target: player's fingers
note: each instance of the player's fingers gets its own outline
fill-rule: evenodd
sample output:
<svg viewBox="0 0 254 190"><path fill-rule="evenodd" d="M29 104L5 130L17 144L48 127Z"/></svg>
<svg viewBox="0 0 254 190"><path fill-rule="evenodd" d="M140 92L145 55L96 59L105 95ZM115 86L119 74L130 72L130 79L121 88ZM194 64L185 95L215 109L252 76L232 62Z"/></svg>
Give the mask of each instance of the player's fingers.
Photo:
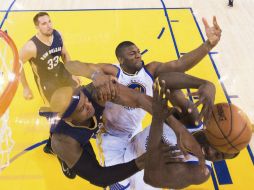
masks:
<svg viewBox="0 0 254 190"><path fill-rule="evenodd" d="M178 150L180 149L176 146L167 144L164 143L162 146L163 153L165 150L165 152Z"/></svg>
<svg viewBox="0 0 254 190"><path fill-rule="evenodd" d="M107 101L112 99L111 94L111 82L109 79L105 86L105 91L106 89L105 94L106 92Z"/></svg>
<svg viewBox="0 0 254 190"><path fill-rule="evenodd" d="M157 95L156 101L157 99L157 102L160 98L159 84L159 82L157 78L155 82L156 88L155 88Z"/></svg>
<svg viewBox="0 0 254 190"><path fill-rule="evenodd" d="M202 21L205 27L205 28L209 28L210 27L206 19L204 18L202 18Z"/></svg>
<svg viewBox="0 0 254 190"><path fill-rule="evenodd" d="M171 90L167 89L166 90L165 96L168 101L170 97L170 91Z"/></svg>
<svg viewBox="0 0 254 190"><path fill-rule="evenodd" d="M208 105L204 104L199 115L199 120L201 121L204 116L205 114L206 116L208 109L207 111L207 106Z"/></svg>
<svg viewBox="0 0 254 190"><path fill-rule="evenodd" d="M191 92L187 93L187 96L199 96L199 92L197 91L193 92Z"/></svg>
<svg viewBox="0 0 254 190"><path fill-rule="evenodd" d="M213 24L216 29L220 29L219 25L218 25L216 16L213 16Z"/></svg>
<svg viewBox="0 0 254 190"><path fill-rule="evenodd" d="M160 91L160 97L162 100L165 93L165 82L163 79L160 84L160 88L161 86Z"/></svg>
<svg viewBox="0 0 254 190"><path fill-rule="evenodd" d="M195 102L194 106L197 107L201 104L202 104L202 101L198 100L199 101Z"/></svg>
<svg viewBox="0 0 254 190"><path fill-rule="evenodd" d="M169 156L170 157L178 157L183 155L183 154L179 149L173 150L169 150L165 149L164 151L163 149L163 156L165 157Z"/></svg>
<svg viewBox="0 0 254 190"><path fill-rule="evenodd" d="M102 93L100 88L97 88L97 94L96 92L97 96L97 97L99 101L103 101L103 93Z"/></svg>
<svg viewBox="0 0 254 190"><path fill-rule="evenodd" d="M154 82L153 87L153 97L156 101L158 97L158 92L156 84L156 82Z"/></svg>
<svg viewBox="0 0 254 190"><path fill-rule="evenodd" d="M175 158L167 157L165 158L164 159L164 163L166 164L175 163L179 163L184 162L184 158Z"/></svg>
<svg viewBox="0 0 254 190"><path fill-rule="evenodd" d="M109 82L110 98L113 100L114 99L116 95L116 91L115 86L116 86L111 79Z"/></svg>
<svg viewBox="0 0 254 190"><path fill-rule="evenodd" d="M181 138L182 138L180 134L178 141L178 147L182 152L185 158L187 159L188 158L187 154L188 156L188 153L185 147L184 148L184 144L182 142Z"/></svg>
<svg viewBox="0 0 254 190"><path fill-rule="evenodd" d="M111 76L110 75L110 80L114 83L116 83L118 81L117 77Z"/></svg>

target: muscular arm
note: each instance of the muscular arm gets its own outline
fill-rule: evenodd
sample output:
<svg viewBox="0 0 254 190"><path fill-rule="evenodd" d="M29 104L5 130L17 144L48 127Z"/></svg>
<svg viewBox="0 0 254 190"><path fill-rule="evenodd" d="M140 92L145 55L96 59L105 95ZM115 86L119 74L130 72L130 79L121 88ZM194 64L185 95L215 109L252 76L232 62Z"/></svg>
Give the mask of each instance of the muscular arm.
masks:
<svg viewBox="0 0 254 190"><path fill-rule="evenodd" d="M118 95L112 102L125 106L131 107L134 108L141 108L145 110L150 113L152 113L152 99L151 97L137 91L129 88L125 86L118 83L117 82L119 94Z"/></svg>
<svg viewBox="0 0 254 190"><path fill-rule="evenodd" d="M166 62L165 63L159 62L153 62L147 65L147 68L155 78L164 73L173 72L185 72L192 68L200 62L209 52L212 48L212 46L208 40L205 42L197 48L188 53L187 53L181 57L177 60Z"/></svg>
<svg viewBox="0 0 254 190"><path fill-rule="evenodd" d="M66 63L69 61L70 61L70 56L64 44L63 47L61 57L63 62Z"/></svg>
<svg viewBox="0 0 254 190"><path fill-rule="evenodd" d="M75 165L73 169L79 176L87 180L91 183L97 186L104 187L111 185L115 183L123 180L129 177L139 171L138 167L136 165L135 160L126 163L120 164L115 165L107 167L102 167L98 162L95 157L88 153L89 152L84 152L81 157L80 161L78 162L82 161L82 163L78 164Z"/></svg>
<svg viewBox="0 0 254 190"><path fill-rule="evenodd" d="M185 94L180 90L171 90L169 99L172 105L175 106L180 107L182 112L177 114L178 115L174 115L177 119L181 121L184 125L188 125L195 126L195 122L198 121L199 113L198 109L195 106L193 102L186 98ZM191 109L191 113L189 113L188 109Z"/></svg>
<svg viewBox="0 0 254 190"><path fill-rule="evenodd" d="M166 88L175 90L180 89L184 89L191 88L198 89L201 85L208 84L212 84L212 83L206 80L202 79L189 75L182 73L177 72L173 72L169 74L171 75L165 74L161 75L159 78L160 80L164 80L166 84Z"/></svg>
<svg viewBox="0 0 254 190"><path fill-rule="evenodd" d="M35 45L32 41L28 41L20 51L19 54L19 58L22 63L23 64L24 64L32 58L36 56L36 49ZM29 88L29 87L25 74L23 67L21 73L21 78L20 78L23 88Z"/></svg>
<svg viewBox="0 0 254 190"><path fill-rule="evenodd" d="M145 163L144 176L144 181L149 184L155 187L162 188L168 188L181 189L193 184L198 184L202 183L208 179L209 175L205 175L202 173L202 169L199 165L184 163L178 163L174 162L170 163L167 163L163 160L164 156L160 150L161 142L162 131L162 127L163 121L159 118L153 116L152 121L149 137L147 152ZM169 117L168 120L171 127L174 128L173 126L180 127L176 125L182 125L172 117Z"/></svg>
<svg viewBox="0 0 254 190"><path fill-rule="evenodd" d="M97 64L89 63L77 61L69 61L65 64L65 67L71 74L84 77L91 79L93 73L98 72L104 73L104 74L116 76L116 75L118 71L116 67L110 64L101 64L103 63Z"/></svg>

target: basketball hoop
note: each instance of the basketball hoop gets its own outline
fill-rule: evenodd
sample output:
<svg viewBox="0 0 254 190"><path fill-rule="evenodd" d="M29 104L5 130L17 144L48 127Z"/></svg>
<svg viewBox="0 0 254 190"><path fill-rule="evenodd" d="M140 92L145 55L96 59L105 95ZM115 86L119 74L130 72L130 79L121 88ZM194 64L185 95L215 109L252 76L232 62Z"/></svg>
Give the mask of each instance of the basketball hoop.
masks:
<svg viewBox="0 0 254 190"><path fill-rule="evenodd" d="M12 134L11 129L8 125L9 115L9 110L8 108L16 92L19 82L19 75L21 67L19 63L19 58L17 49L12 39L8 35L8 34L0 30L0 171L9 165L10 153L14 145L14 141L12 138Z"/></svg>
<svg viewBox="0 0 254 190"><path fill-rule="evenodd" d="M2 116L10 104L16 92L19 82L19 78L20 68L18 52L16 46L13 41L8 35L8 34L0 30L0 83L0 103L1 101L0 108L0 117Z"/></svg>

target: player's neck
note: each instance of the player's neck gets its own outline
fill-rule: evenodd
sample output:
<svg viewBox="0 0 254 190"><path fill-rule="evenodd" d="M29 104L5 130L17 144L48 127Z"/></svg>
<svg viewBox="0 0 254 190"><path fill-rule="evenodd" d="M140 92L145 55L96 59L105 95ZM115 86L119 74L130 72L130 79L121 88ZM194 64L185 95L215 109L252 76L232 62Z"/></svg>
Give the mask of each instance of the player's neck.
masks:
<svg viewBox="0 0 254 190"><path fill-rule="evenodd" d="M49 36L44 35L40 33L37 33L36 37L42 42L47 45L50 46L51 46L51 45L53 41L53 34Z"/></svg>
<svg viewBox="0 0 254 190"><path fill-rule="evenodd" d="M128 75L135 75L139 72L137 70L131 69L127 67L123 64L120 64L120 66L124 73Z"/></svg>

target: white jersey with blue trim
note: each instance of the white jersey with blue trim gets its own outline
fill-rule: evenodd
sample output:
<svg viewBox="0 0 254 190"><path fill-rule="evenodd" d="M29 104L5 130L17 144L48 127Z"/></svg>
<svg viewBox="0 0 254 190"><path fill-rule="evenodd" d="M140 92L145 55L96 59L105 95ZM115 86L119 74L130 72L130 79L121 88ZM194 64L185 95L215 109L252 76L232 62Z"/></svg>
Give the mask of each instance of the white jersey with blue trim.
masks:
<svg viewBox="0 0 254 190"><path fill-rule="evenodd" d="M143 109L139 108L132 108L119 105L109 102L107 102L105 106L104 116L106 117L105 128L109 134L119 136L123 135L131 136L138 132L142 129L142 121L146 113ZM153 79L152 75L147 70L143 65L141 70L131 75L123 71L120 65L115 65L118 69L117 77L119 83L130 88L137 90L150 96L152 96L153 90L152 92Z"/></svg>

